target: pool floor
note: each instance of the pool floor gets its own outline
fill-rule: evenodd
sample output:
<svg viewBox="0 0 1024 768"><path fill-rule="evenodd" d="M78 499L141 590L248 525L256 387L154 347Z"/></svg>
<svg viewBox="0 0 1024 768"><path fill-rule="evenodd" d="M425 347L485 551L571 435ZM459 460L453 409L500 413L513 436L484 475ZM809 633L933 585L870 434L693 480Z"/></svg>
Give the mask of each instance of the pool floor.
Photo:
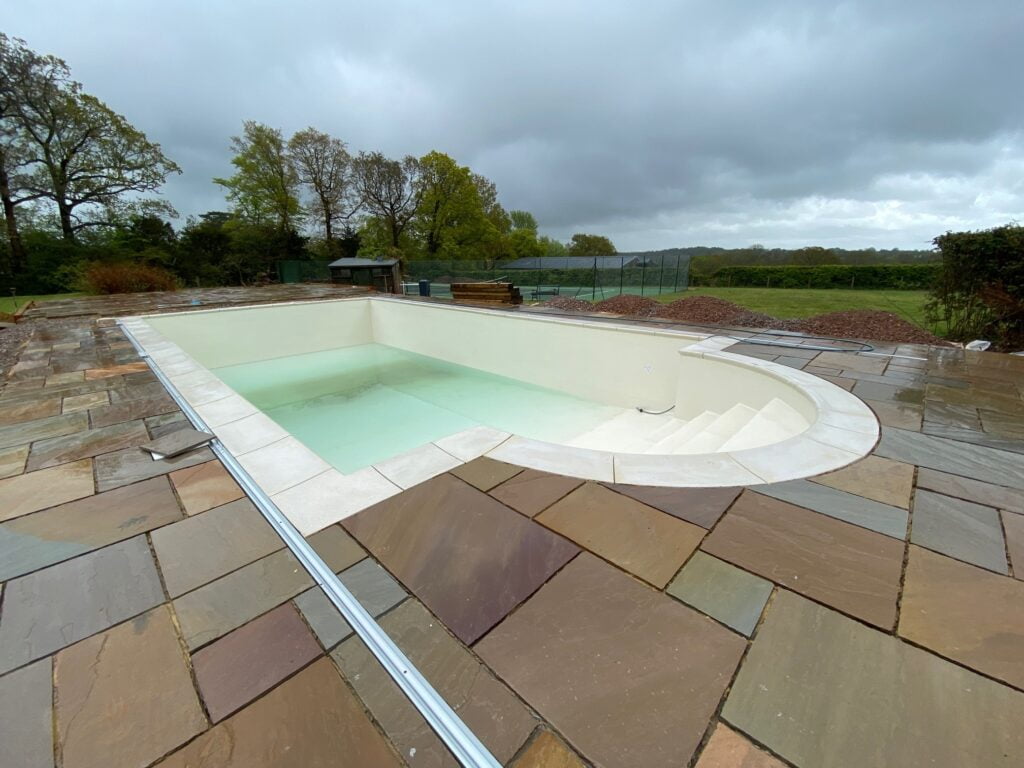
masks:
<svg viewBox="0 0 1024 768"><path fill-rule="evenodd" d="M622 409L571 396L565 393L378 344L368 344L213 369L220 378L338 470L346 474L457 432L481 425L544 441L565 442L616 415Z"/></svg>

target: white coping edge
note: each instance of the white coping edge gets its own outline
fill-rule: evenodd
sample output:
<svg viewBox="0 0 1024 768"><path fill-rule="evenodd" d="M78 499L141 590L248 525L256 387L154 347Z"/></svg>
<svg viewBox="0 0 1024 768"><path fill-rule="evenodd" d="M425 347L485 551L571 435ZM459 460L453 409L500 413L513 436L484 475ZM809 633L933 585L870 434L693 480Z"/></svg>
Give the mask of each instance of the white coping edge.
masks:
<svg viewBox="0 0 1024 768"><path fill-rule="evenodd" d="M728 452L666 455L614 453L539 441L480 426L439 439L347 475L330 466L251 403L147 323L143 315L119 320L257 483L305 537L422 482L482 456L539 470L604 482L671 487L716 487L765 484L808 477L839 469L869 454L881 434L875 414L859 398L830 382L794 368L755 358L722 351L738 340L659 328L602 322L607 325L636 332L679 335L700 340L678 352L757 369L800 389L813 403L819 416L803 433L771 445ZM218 312L312 303L308 301L212 308L204 311ZM360 295L315 303L343 301L402 301L406 299ZM474 313L507 313L483 308L431 304L444 309ZM589 320L546 316L538 313L529 318L584 325Z"/></svg>

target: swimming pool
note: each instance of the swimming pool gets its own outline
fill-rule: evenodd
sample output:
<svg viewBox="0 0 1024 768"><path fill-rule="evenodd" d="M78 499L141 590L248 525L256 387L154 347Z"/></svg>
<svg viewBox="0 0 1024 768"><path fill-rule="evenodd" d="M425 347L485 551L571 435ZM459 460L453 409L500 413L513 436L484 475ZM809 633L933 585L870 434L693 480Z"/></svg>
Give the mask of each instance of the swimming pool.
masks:
<svg viewBox="0 0 1024 768"><path fill-rule="evenodd" d="M245 468L277 502L318 507L319 513L298 513L301 531L314 530L327 516L342 516L481 455L536 469L609 482L670 486L750 485L809 476L844 466L866 454L878 438L877 420L862 401L823 379L780 365L723 351L735 340L655 327L370 296L338 300L203 311L125 319L122 323ZM324 494L347 488L347 500L324 512Z"/></svg>

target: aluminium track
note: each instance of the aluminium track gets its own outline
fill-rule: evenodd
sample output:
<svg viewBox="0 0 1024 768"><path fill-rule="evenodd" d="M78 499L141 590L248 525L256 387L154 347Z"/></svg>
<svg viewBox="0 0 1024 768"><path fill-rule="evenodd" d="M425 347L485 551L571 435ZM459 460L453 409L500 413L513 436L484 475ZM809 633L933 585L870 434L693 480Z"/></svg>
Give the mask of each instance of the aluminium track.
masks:
<svg viewBox="0 0 1024 768"><path fill-rule="evenodd" d="M214 437L210 444L212 450L316 583L323 589L326 595L436 734L464 768L500 768L500 764L423 676L313 549L290 521L284 516L265 492L258 486L230 452ZM210 432L204 420L185 399L126 327L118 319L117 324L138 353L197 430Z"/></svg>

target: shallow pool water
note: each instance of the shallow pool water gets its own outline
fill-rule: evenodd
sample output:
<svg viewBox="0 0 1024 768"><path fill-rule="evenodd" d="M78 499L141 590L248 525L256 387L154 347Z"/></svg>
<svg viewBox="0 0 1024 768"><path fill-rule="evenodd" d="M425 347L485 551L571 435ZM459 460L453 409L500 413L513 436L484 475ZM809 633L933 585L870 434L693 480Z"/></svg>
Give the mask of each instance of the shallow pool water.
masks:
<svg viewBox="0 0 1024 768"><path fill-rule="evenodd" d="M483 425L544 441L565 442L621 412L619 408L582 399L557 391L378 344L368 344L213 369L219 377L338 470L347 473L474 426Z"/></svg>

